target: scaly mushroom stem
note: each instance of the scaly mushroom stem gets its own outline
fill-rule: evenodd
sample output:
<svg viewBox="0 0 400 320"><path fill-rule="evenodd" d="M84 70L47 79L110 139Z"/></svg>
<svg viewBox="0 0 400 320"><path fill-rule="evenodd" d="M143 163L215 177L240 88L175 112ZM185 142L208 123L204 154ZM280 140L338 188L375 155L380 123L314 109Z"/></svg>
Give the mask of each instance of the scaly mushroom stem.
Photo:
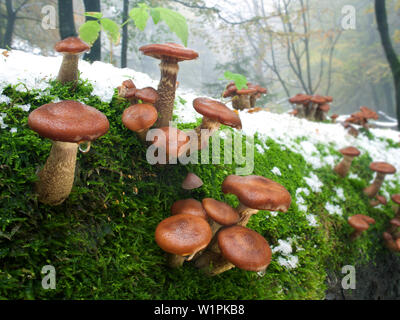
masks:
<svg viewBox="0 0 400 320"><path fill-rule="evenodd" d="M197 141L198 146L198 150L201 150L205 148L208 144L209 138L220 128L221 124L217 121L211 119L205 116L204 116L202 120L202 122L199 126L195 128L195 132L196 132L198 138Z"/></svg>
<svg viewBox="0 0 400 320"><path fill-rule="evenodd" d="M364 189L364 194L371 198L374 198L378 193L382 185L385 178L386 174L378 172L377 173L376 177L373 183L368 187Z"/></svg>
<svg viewBox="0 0 400 320"><path fill-rule="evenodd" d="M342 160L334 169L334 170L337 174L343 178L346 177L350 169L352 162L354 158L349 156L343 155L343 159Z"/></svg>
<svg viewBox="0 0 400 320"><path fill-rule="evenodd" d="M159 113L159 117L155 125L158 128L165 127L169 126L169 123L172 119L173 110L174 106L176 85L177 76L179 69L178 63L176 59L163 59L160 64L161 78L157 90L158 94L158 98L155 104L155 107Z"/></svg>
<svg viewBox="0 0 400 320"><path fill-rule="evenodd" d="M64 53L62 62L58 75L57 80L63 84L70 82L77 82L79 77L78 68L80 54L78 54Z"/></svg>
<svg viewBox="0 0 400 320"><path fill-rule="evenodd" d="M237 210L240 216L240 219L237 225L245 227L248 223L252 215L256 214L260 211L256 209L249 208L241 203L240 203L236 210Z"/></svg>
<svg viewBox="0 0 400 320"><path fill-rule="evenodd" d="M78 146L78 144L65 142L54 141L48 158L42 170L38 174L39 180L36 185L36 191L39 195L38 199L43 203L51 205L60 205L69 195L73 186L76 162Z"/></svg>

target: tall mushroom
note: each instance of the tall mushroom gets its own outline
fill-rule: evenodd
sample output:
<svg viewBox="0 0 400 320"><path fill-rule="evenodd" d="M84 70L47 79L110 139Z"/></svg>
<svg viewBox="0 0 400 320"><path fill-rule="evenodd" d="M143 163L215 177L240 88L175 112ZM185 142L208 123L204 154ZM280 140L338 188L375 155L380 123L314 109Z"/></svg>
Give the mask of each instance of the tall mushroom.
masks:
<svg viewBox="0 0 400 320"><path fill-rule="evenodd" d="M361 235L363 231L368 230L370 226L370 224L375 224L375 220L372 218L368 216L360 214L358 214L348 218L348 222L350 226L354 229L353 233L350 235L350 239L353 241Z"/></svg>
<svg viewBox="0 0 400 320"><path fill-rule="evenodd" d="M158 114L156 109L152 105L148 104L135 104L125 109L122 116L122 121L125 127L132 131L137 132L137 133L142 141L146 141L146 135L150 127L156 122Z"/></svg>
<svg viewBox="0 0 400 320"><path fill-rule="evenodd" d="M39 201L51 205L60 205L69 195L73 186L77 152L79 143L92 141L105 134L109 128L109 123L106 116L94 108L75 101L60 101L62 102L46 104L40 107L31 112L28 118L28 123L29 127L43 137L51 139L53 142L50 154L43 168L38 174L39 180L36 186Z"/></svg>
<svg viewBox="0 0 400 320"><path fill-rule="evenodd" d="M232 194L236 195L240 202L240 204L237 210L241 218L237 225L246 226L251 216L261 210L286 212L289 208L291 203L291 197L289 192L280 184L265 177L253 175L247 176L242 176L230 175L222 182L222 192L226 194Z"/></svg>
<svg viewBox="0 0 400 320"><path fill-rule="evenodd" d="M352 162L354 158L359 156L360 155L360 151L356 148L351 146L340 150L339 151L343 156L342 160L339 164L335 166L334 170L337 174L343 178L346 177L350 169Z"/></svg>
<svg viewBox="0 0 400 320"><path fill-rule="evenodd" d="M242 128L241 120L237 113L230 109L224 104L218 101L207 98L201 97L193 100L193 106L196 111L203 116L202 122L195 130L198 137L198 150L203 149L208 143L209 138L220 128L221 124L226 125L239 130Z"/></svg>
<svg viewBox="0 0 400 320"><path fill-rule="evenodd" d="M77 37L69 37L56 43L54 49L58 52L63 54L63 58L61 66L58 75L57 80L64 84L68 82L76 82L79 76L78 67L79 59L82 54L87 51L90 50L90 46Z"/></svg>
<svg viewBox="0 0 400 320"><path fill-rule="evenodd" d="M389 164L384 162L374 162L369 165L369 168L377 173L376 177L373 183L368 187L364 189L364 194L371 198L374 198L379 191L383 183L385 176L389 174L393 174L396 173L396 168Z"/></svg>
<svg viewBox="0 0 400 320"><path fill-rule="evenodd" d="M169 266L174 268L182 266L184 261L188 260L201 250L207 247L212 237L211 229L206 220L201 217L190 214L181 213L167 218L159 223L155 231L155 240L159 247L169 254L168 261Z"/></svg>
<svg viewBox="0 0 400 320"><path fill-rule="evenodd" d="M159 118L156 124L157 128L169 126L169 123L172 119L173 110L175 98L176 83L179 67L177 63L186 60L192 60L197 58L198 54L196 51L186 48L181 45L173 43L167 43L163 44L151 44L140 47L139 50L145 55L153 57L161 60L160 66L161 74L161 78L157 89L159 97L155 105L155 106L159 113Z"/></svg>

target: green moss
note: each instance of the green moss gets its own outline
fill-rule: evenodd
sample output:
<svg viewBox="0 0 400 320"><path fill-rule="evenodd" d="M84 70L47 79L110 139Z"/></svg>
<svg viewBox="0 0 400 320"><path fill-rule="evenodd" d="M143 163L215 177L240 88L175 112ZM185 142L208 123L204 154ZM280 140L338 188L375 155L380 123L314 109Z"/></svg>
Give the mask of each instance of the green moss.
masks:
<svg viewBox="0 0 400 320"><path fill-rule="evenodd" d="M76 89L53 82L47 92L29 91L20 86L6 88L3 93L12 99L10 104L0 104L0 112L8 114L3 121L10 127L0 131L0 298L15 299L322 299L326 288L325 281L327 270L338 270L344 265L371 259L383 246L379 236L393 213L389 205L379 209L370 208L362 190L373 175L368 169L370 158L366 153L354 161L352 172L359 176L360 180L338 178L329 167L313 170L302 157L270 139L264 142L256 136L255 141L263 150L255 149L254 173L274 180L285 186L292 195L293 201L289 211L275 216L264 210L253 216L248 226L263 235L273 247L282 239L293 239L293 252L300 260L296 269L286 269L278 263L278 258L286 258L276 253L264 276L235 268L211 279L187 263L180 270L171 270L166 265L165 253L154 242L154 230L159 222L170 215L170 206L178 199L212 197L235 205L239 204L235 196L222 194L220 186L226 176L234 173L239 164L149 165L146 160L146 149L135 134L125 128L121 121L121 114L128 104L115 95L111 103L105 103L91 93L93 89L89 83L80 82ZM51 145L49 140L41 138L27 126L28 113L14 106L30 103L32 110L55 99L75 99L97 108L107 116L110 122L110 131L93 143L90 153L78 155L75 185L69 198L61 206L51 207L38 203L33 190L37 171L46 161ZM310 212L319 218L320 227L310 227L305 213L299 210L295 197L297 189L305 186L304 177L309 175L315 172L324 184L322 192L318 194L303 195ZM347 239L351 231L346 222L347 216L363 212L375 218L379 222L353 244ZM43 290L41 286L41 267L52 264L57 270L57 290ZM181 189L180 184L188 172L193 172L202 178L204 186L191 192ZM343 209L343 217L330 215L325 208L326 202L334 202ZM339 155L332 146L316 146L322 154ZM347 201L332 200L337 187L343 188ZM192 128L199 124L200 118L196 123L178 125L182 129ZM271 172L276 167L280 170L281 176ZM243 137L243 155L246 145ZM17 132L9 133L12 126ZM299 142L307 139L299 136ZM220 147L223 155L223 143Z"/></svg>

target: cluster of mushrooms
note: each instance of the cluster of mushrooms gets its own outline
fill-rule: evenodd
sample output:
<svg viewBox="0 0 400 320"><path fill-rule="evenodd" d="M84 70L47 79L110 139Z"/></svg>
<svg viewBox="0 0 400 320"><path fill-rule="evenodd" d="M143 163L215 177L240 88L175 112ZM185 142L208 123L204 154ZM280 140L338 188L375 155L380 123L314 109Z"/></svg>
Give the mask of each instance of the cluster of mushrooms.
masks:
<svg viewBox="0 0 400 320"><path fill-rule="evenodd" d="M376 176L373 182L367 187L363 191L366 196L370 198L370 205L374 207L380 205L387 205L387 199L383 196L378 194L384 181L386 175L396 174L396 168L390 164L385 162L373 162L368 166L372 171L376 172ZM396 207L396 217L390 221L390 226L385 233L384 231L383 238L386 245L391 251L400 252L400 207ZM343 155L343 159L334 167L334 171L342 178L346 177L351 167L354 158L358 157L361 153L356 147L349 146L338 151ZM371 224L375 224L375 220L367 215L358 214L348 218L348 223L354 230L350 237L353 240L359 237L364 231L368 230ZM400 195L395 193L391 198L394 203L398 206L400 203Z"/></svg>
<svg viewBox="0 0 400 320"><path fill-rule="evenodd" d="M292 115L299 118L304 118L308 120L317 121L323 121L327 119L327 114L330 110L330 106L329 103L333 102L333 98L330 96L313 95L313 96L305 94L298 94L293 97L289 99L289 102L294 105L294 109L289 113ZM336 119L337 117L333 118Z"/></svg>
<svg viewBox="0 0 400 320"><path fill-rule="evenodd" d="M168 255L168 265L173 268L181 267L185 261L193 261L195 266L211 276L220 274L235 267L248 271L261 272L266 270L271 260L272 253L268 243L263 236L253 230L246 227L252 215L256 214L260 210L285 212L289 209L291 202L291 197L288 191L278 183L261 176L241 176L231 175L226 177L222 184L222 193L227 194L232 194L237 197L240 203L236 209L226 203L210 198L204 198L201 202L193 198L176 201L171 207L171 216L161 221L158 225L155 232L155 239L157 243ZM183 185L190 189L200 186L197 175L192 174L185 179Z"/></svg>
<svg viewBox="0 0 400 320"><path fill-rule="evenodd" d="M370 127L370 123L369 125L368 120L378 120L379 118L378 114L373 110L365 106L361 106L359 111L355 113L351 114L349 118L345 120L345 123L354 124L361 126L366 129L368 130Z"/></svg>
<svg viewBox="0 0 400 320"><path fill-rule="evenodd" d="M232 107L236 110L252 109L255 108L257 99L259 99L262 94L267 94L267 89L249 82L246 84L247 88L243 88L239 91L234 82L230 82L226 87L223 93L223 98L227 98L232 97Z"/></svg>

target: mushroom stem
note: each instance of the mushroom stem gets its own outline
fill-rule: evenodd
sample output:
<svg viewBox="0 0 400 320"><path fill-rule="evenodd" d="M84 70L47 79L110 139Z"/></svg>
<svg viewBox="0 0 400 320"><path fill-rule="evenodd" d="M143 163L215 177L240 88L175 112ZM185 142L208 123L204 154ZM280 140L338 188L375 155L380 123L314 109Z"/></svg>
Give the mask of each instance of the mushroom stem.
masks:
<svg viewBox="0 0 400 320"><path fill-rule="evenodd" d="M352 162L354 158L349 156L343 155L343 159L342 160L334 169L334 170L337 174L343 178L347 175L350 169Z"/></svg>
<svg viewBox="0 0 400 320"><path fill-rule="evenodd" d="M251 104L249 95L243 94L239 95L238 93L232 100L232 105L234 109L240 110L249 109L251 108Z"/></svg>
<svg viewBox="0 0 400 320"><path fill-rule="evenodd" d="M223 257L220 255L210 261L209 268L203 270L205 271L207 275L212 276L218 275L235 267L235 266Z"/></svg>
<svg viewBox="0 0 400 320"><path fill-rule="evenodd" d="M172 254L168 254L168 266L172 268L177 268L181 267L186 260L186 257L178 255Z"/></svg>
<svg viewBox="0 0 400 320"><path fill-rule="evenodd" d="M195 128L195 132L196 132L198 139L197 137L198 150L201 150L205 148L208 144L209 138L220 128L221 124L217 121L211 119L205 116L204 116L202 120L202 122L199 126Z"/></svg>
<svg viewBox="0 0 400 320"><path fill-rule="evenodd" d="M163 59L160 64L161 78L158 87L157 91L159 96L155 104L155 108L156 108L159 114L158 120L155 125L157 128L169 126L169 123L172 119L175 97L175 93L177 76L179 69L178 65L177 60L173 59Z"/></svg>
<svg viewBox="0 0 400 320"><path fill-rule="evenodd" d="M378 193L382 185L386 174L378 172L374 181L370 186L364 189L364 194L371 198L374 198Z"/></svg>
<svg viewBox="0 0 400 320"><path fill-rule="evenodd" d="M357 239L362 233L364 231L360 231L356 230L352 232L350 236L350 240L353 241Z"/></svg>
<svg viewBox="0 0 400 320"><path fill-rule="evenodd" d="M80 54L78 54L64 53L62 62L58 75L57 80L63 84L70 82L74 82L78 81L79 75L78 70L78 66Z"/></svg>
<svg viewBox="0 0 400 320"><path fill-rule="evenodd" d="M144 130L137 132L138 137L139 137L142 142L146 142L146 137L149 130L150 129L145 129L147 130Z"/></svg>
<svg viewBox="0 0 400 320"><path fill-rule="evenodd" d="M209 244L202 254L195 258L195 266L200 269L204 270L208 269L211 261L216 259L221 256L220 255L220 250L218 244L217 238L217 234L219 230L217 230Z"/></svg>
<svg viewBox="0 0 400 320"><path fill-rule="evenodd" d="M73 186L76 162L78 146L78 144L76 143L53 141L52 147L48 158L42 170L38 174L39 180L36 184L36 191L39 195L38 199L43 203L51 205L60 205L69 195Z"/></svg>
<svg viewBox="0 0 400 320"><path fill-rule="evenodd" d="M237 225L245 227L248 223L252 215L256 214L260 211L259 210L250 208L240 203L236 210L237 210L240 216L240 219Z"/></svg>

